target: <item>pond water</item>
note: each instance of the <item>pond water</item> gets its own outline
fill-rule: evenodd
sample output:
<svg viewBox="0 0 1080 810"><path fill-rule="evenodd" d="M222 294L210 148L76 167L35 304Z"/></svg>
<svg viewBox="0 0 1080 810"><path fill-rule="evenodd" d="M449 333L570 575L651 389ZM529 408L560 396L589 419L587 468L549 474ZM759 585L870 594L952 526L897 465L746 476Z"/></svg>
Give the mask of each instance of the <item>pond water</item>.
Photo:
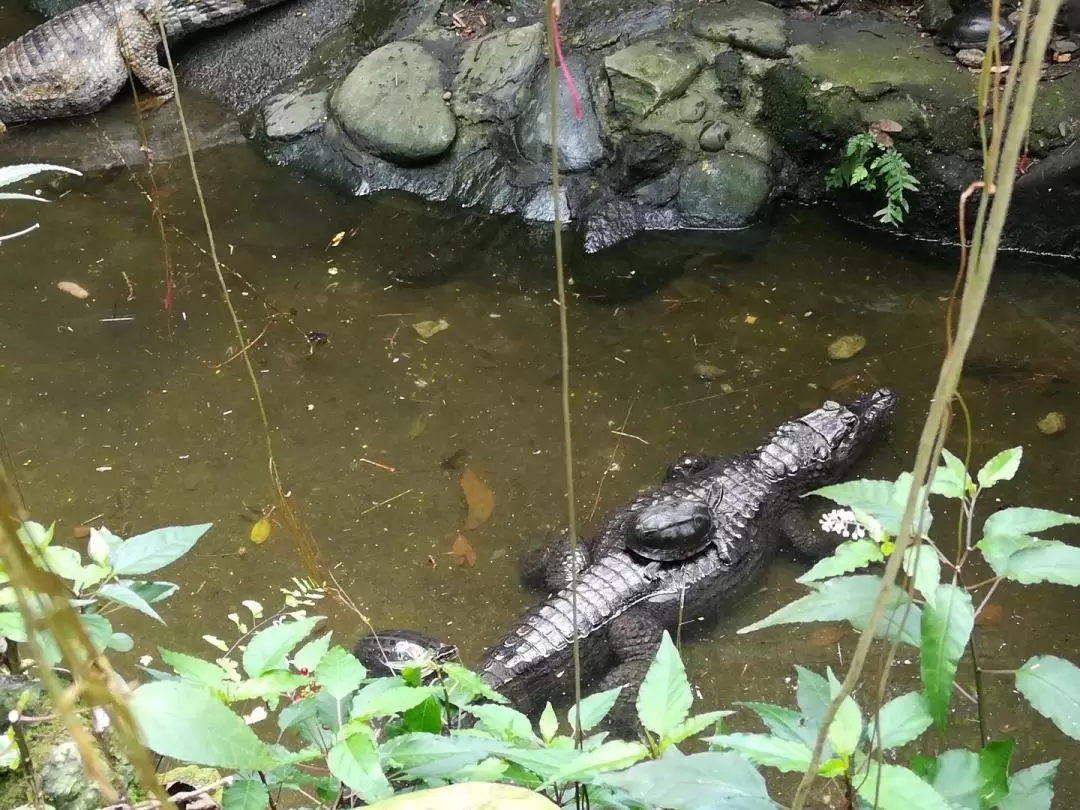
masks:
<svg viewBox="0 0 1080 810"><path fill-rule="evenodd" d="M454 640L470 665L538 597L518 584L517 556L565 519L557 309L549 238L512 222L454 215L401 199L348 200L266 164L246 145L200 153L199 166L228 284L247 336L271 424L278 465L335 577L377 626L409 626ZM212 520L214 527L189 556L163 573L183 588L165 607L166 629L127 616L123 624L139 641L124 667L159 644L210 655L202 634L236 637L227 615L248 598L276 607L290 576L304 574L286 531L278 525L262 546L248 540L253 516L271 505L264 437L250 382L233 352L239 348L211 265L185 162L156 165L157 196L168 217L164 239L151 214L142 168L65 184L71 191L48 206L10 205L0 218L4 232L37 220L41 230L0 248L0 422L31 511L74 545L73 528L93 518L119 532ZM568 250L577 511L586 531L609 509L655 481L683 449L727 453L750 447L778 423L834 398L889 384L903 397L893 429L860 466L862 476L891 478L909 468L943 350L942 323L957 256L848 229L816 210L791 209L754 234L649 235L595 257ZM973 415L975 462L1013 445L1026 448L1020 475L992 492L985 507L1009 503L1075 510L1079 432L1042 436L1035 422L1049 410L1077 416L1080 325L1075 267L1004 256L962 389ZM789 626L737 637L735 631L804 592L793 580L805 566L781 559L751 596L686 646L688 666L706 708L754 698L793 704L794 665L845 667L857 636ZM1012 669L1037 652L1077 658L1080 603L1071 588L1000 588L1000 612L978 632L985 667ZM1057 796L1064 807L1080 799L1080 753L1055 727L1018 703L1009 678L985 683L991 735L1018 737L1017 765L1064 757ZM492 517L468 535L476 565L458 565L449 553L466 511L458 476L441 463L457 453L495 495ZM848 362L829 361L825 349L836 337L865 335L867 348ZM975 744L974 714L959 701L951 744ZM325 603L330 624L345 642L361 631L354 617ZM901 649L897 688L913 685L919 671ZM449 328L422 339L413 324L442 319ZM77 282L92 294L81 301L56 288L59 281ZM174 279L170 310L163 306L167 262ZM962 453L963 431L954 427L950 448ZM326 333L326 344L308 342L307 332Z"/></svg>

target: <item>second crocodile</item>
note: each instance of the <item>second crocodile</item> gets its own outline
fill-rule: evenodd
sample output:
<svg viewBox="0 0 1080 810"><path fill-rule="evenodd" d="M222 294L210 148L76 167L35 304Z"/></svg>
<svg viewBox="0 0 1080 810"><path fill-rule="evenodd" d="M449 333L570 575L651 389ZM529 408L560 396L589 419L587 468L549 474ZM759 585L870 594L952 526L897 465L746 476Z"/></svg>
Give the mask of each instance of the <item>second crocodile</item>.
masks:
<svg viewBox="0 0 1080 810"><path fill-rule="evenodd" d="M810 557L830 553L835 543L815 534L795 502L800 496L843 477L870 441L883 430L895 407L896 393L884 388L843 405L830 401L811 413L780 425L757 449L728 458L692 457L669 470L665 483L607 514L595 536L578 544L576 557L565 541L545 549L539 572L554 595L525 612L511 631L485 653L479 671L485 682L528 712L558 691L572 669L572 637L579 636L583 677L587 682L601 676L600 689L626 685L620 702L631 700L651 663L665 629L672 630L682 614L684 621L713 614L755 582L785 540ZM658 504L680 500L700 501L711 510L711 543L688 559L661 564L657 570L626 548L626 537L637 514ZM577 628L572 618L572 599L577 603ZM577 579L572 591L569 579L576 568Z"/></svg>

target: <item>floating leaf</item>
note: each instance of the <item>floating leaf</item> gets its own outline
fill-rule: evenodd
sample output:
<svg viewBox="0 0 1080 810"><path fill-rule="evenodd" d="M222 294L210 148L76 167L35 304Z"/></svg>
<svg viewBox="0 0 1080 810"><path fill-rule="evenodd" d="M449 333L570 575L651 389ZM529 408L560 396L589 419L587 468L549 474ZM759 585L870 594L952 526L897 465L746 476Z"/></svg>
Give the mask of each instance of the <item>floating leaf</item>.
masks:
<svg viewBox="0 0 1080 810"><path fill-rule="evenodd" d="M455 562L459 565L475 566L477 561L477 555L475 550L469 541L465 534L459 532L454 538L451 549L449 553Z"/></svg>
<svg viewBox="0 0 1080 810"><path fill-rule="evenodd" d="M69 294L78 299L83 300L90 298L90 293L84 288L75 282L65 281L61 281L56 284L58 289Z"/></svg>
<svg viewBox="0 0 1080 810"><path fill-rule="evenodd" d="M437 321L428 320L415 323L411 326L421 338L428 339L432 337L436 334L449 328L449 324L444 318Z"/></svg>
<svg viewBox="0 0 1080 810"><path fill-rule="evenodd" d="M203 640L222 651L225 652L229 651L229 646L225 642L213 635L206 634L202 636Z"/></svg>
<svg viewBox="0 0 1080 810"><path fill-rule="evenodd" d="M1031 658L1017 671L1015 677L1016 687L1037 711L1049 719L1062 731L1075 739L1080 739L1080 669L1067 660L1054 656L1045 655Z"/></svg>
<svg viewBox="0 0 1080 810"><path fill-rule="evenodd" d="M974 625L974 610L970 594L960 587L950 584L940 584L937 588L933 604L928 603L923 607L922 622L922 653L920 658L921 672L930 711L940 730L944 732L957 666L967 644Z"/></svg>
<svg viewBox="0 0 1080 810"><path fill-rule="evenodd" d="M262 619L264 608L258 601L252 600L244 600L240 603L247 608L251 613L254 620Z"/></svg>
<svg viewBox="0 0 1080 810"><path fill-rule="evenodd" d="M488 520L493 512L494 504L494 495L490 489L471 468L466 467L462 472L459 481L467 504L468 510L464 530L470 530L476 528Z"/></svg>
<svg viewBox="0 0 1080 810"><path fill-rule="evenodd" d="M264 517L255 522L252 526L250 532L250 538L251 542L257 545L263 543L269 539L271 533L272 525L269 519Z"/></svg>

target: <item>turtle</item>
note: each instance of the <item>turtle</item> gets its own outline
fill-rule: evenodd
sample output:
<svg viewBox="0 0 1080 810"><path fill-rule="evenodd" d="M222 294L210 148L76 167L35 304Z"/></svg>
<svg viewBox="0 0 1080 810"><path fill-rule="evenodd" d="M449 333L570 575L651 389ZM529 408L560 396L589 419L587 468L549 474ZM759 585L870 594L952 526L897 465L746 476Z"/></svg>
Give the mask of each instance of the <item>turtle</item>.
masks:
<svg viewBox="0 0 1080 810"><path fill-rule="evenodd" d="M400 676L405 668L418 662L429 661L440 663L457 660L459 656L456 646L410 629L389 629L371 633L359 639L353 649L353 654L370 673L379 676Z"/></svg>
<svg viewBox="0 0 1080 810"><path fill-rule="evenodd" d="M682 498L675 500L666 500L644 508L633 516L627 531L626 547L631 553L648 561L646 571L649 576L654 576L663 563L684 561L698 554L713 542L712 532L713 524L712 513L707 503L696 499Z"/></svg>
<svg viewBox="0 0 1080 810"><path fill-rule="evenodd" d="M940 40L954 50L976 49L986 50L993 22L989 9L971 8L957 13L943 24L937 34ZM998 17L998 39L1002 46L1009 45L1015 34L1015 28L1005 17Z"/></svg>

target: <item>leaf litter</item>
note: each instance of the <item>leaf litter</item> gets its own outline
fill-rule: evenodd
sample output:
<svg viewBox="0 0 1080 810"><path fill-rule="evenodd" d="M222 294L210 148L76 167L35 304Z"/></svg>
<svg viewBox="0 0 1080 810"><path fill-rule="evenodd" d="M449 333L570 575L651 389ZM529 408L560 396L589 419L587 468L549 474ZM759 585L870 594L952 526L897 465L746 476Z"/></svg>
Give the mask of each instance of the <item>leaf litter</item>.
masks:
<svg viewBox="0 0 1080 810"><path fill-rule="evenodd" d="M455 536L449 554L457 565L475 566L478 554L465 533L479 527L489 519L494 509L494 493L470 467L465 466L460 471L459 482L467 507L467 513L463 527Z"/></svg>

